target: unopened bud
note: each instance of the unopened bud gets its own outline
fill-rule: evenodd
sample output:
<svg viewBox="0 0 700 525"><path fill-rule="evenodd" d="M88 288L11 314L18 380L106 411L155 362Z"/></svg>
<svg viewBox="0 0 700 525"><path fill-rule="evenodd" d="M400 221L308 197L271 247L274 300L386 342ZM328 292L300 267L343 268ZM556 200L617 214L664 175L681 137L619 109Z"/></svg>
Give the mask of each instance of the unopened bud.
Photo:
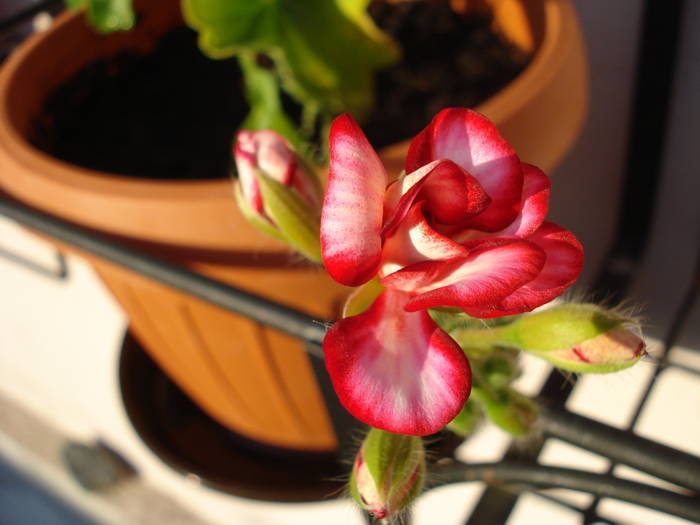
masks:
<svg viewBox="0 0 700 525"><path fill-rule="evenodd" d="M235 147L235 161L239 179L235 187L235 195L241 211L252 224L268 234L286 242L312 260L320 261L319 227L320 207L322 199L322 190L315 172L298 156L291 150L285 139L274 131L264 130L260 131L239 131Z"/></svg>
<svg viewBox="0 0 700 525"><path fill-rule="evenodd" d="M420 437L396 434L372 428L366 437L356 457L350 481L351 494L361 507L371 512L377 518L386 518L402 510L422 492L425 475L425 450Z"/></svg>
<svg viewBox="0 0 700 525"><path fill-rule="evenodd" d="M646 354L644 341L630 328L634 328L634 321L592 304L564 304L550 309L521 317L504 330L505 339L516 346L548 361L558 368L581 373L604 373L617 371L633 365Z"/></svg>
<svg viewBox="0 0 700 525"><path fill-rule="evenodd" d="M483 417L483 413L476 402L470 398L465 404L460 412L447 426L449 430L461 436L466 436L472 433Z"/></svg>
<svg viewBox="0 0 700 525"><path fill-rule="evenodd" d="M476 360L483 376L489 385L496 389L504 389L514 380L520 375L519 360L519 353L516 349L503 348L499 348L484 355Z"/></svg>
<svg viewBox="0 0 700 525"><path fill-rule="evenodd" d="M521 436L529 433L538 416L538 410L536 405L533 401L513 390L509 389L494 392L484 388L472 387L472 397L481 403L488 418L502 429L514 436Z"/></svg>

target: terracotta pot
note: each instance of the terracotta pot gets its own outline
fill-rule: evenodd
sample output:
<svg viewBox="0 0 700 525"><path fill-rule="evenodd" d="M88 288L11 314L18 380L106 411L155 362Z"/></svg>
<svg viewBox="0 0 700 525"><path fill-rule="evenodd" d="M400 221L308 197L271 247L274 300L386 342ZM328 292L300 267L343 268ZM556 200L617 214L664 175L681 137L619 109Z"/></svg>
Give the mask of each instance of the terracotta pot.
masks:
<svg viewBox="0 0 700 525"><path fill-rule="evenodd" d="M178 2L171 0L137 1L140 23L132 32L101 36L86 26L80 14L64 14L47 33L34 36L13 53L0 72L0 182L5 190L27 204L237 286L324 318L336 318L347 289L331 281L321 270L302 263L281 244L256 232L240 215L233 200L229 181L151 181L96 172L59 161L29 145L33 119L39 115L46 96L85 65L125 50L148 52L162 34L180 22ZM307 358L298 341L94 258L95 268L128 314L133 332L165 371L214 418L243 436L274 446L311 451L334 451L337 442ZM521 47L535 51L534 60L517 79L478 108L493 119L525 160L551 170L576 137L585 113L587 86L585 60L580 33L571 4L565 0L504 0L495 2L496 26ZM381 152L391 171L399 172L408 145L404 142Z"/></svg>

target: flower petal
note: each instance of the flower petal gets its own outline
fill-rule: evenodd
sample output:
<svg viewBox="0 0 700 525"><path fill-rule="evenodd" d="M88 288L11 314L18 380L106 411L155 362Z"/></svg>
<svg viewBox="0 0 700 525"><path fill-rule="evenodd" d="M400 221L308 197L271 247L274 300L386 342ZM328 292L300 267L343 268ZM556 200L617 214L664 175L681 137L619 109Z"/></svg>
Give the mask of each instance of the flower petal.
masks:
<svg viewBox="0 0 700 525"><path fill-rule="evenodd" d="M330 133L330 166L328 187L324 201L321 220L321 244L324 263L329 274L337 281L343 284L354 286L364 283L375 275L379 267L381 251L381 236L384 193L387 182L387 174L376 153L355 121L348 115L342 115L333 122Z"/></svg>
<svg viewBox="0 0 700 525"><path fill-rule="evenodd" d="M468 255L468 249L435 231L427 222L423 213L425 201L415 203L390 237L386 237L382 252L382 266L380 270L380 276L387 275L411 264L429 260L444 260Z"/></svg>
<svg viewBox="0 0 700 525"><path fill-rule="evenodd" d="M546 261L538 276L506 297L491 309L465 309L466 313L472 316L486 318L527 312L552 300L560 295L578 278L583 266L583 250L579 242L571 232L553 223L546 222L527 240L539 246L546 255Z"/></svg>
<svg viewBox="0 0 700 525"><path fill-rule="evenodd" d="M251 131L241 130L237 135L234 151L235 161L243 195L249 203L258 213L262 213L263 207L259 186L253 170L258 169L262 171L269 177L285 185L289 184L297 165L295 157L284 138L275 132L270 130Z"/></svg>
<svg viewBox="0 0 700 525"><path fill-rule="evenodd" d="M501 300L528 282L536 278L543 266L545 259L545 255L541 248L531 242L518 240L489 240L475 241L467 245L470 250L468 255L444 261L428 261L414 264L385 277L380 281L382 285L416 294L407 304L408 311L444 306L481 308L486 309L499 304Z"/></svg>
<svg viewBox="0 0 700 525"><path fill-rule="evenodd" d="M408 295L394 290L385 290L363 314L338 321L328 330L323 344L326 366L341 403L357 418L374 427L396 433L411 435L427 435L437 432L455 417L467 400L471 386L471 373L467 359L458 345L432 321L425 311L409 313L404 310Z"/></svg>
<svg viewBox="0 0 700 525"><path fill-rule="evenodd" d="M440 112L427 127L413 139L406 160L406 172L409 173L437 159L449 159L455 162L477 179L491 199L491 203L484 212L469 221L472 228L485 231L495 231L506 228L518 215L523 182L523 177L519 159L510 145L502 138L493 124L483 115L465 108L449 108Z"/></svg>
<svg viewBox="0 0 700 525"><path fill-rule="evenodd" d="M522 209L514 221L506 228L492 235L497 236L514 236L522 238L527 238L537 230L543 222L547 213L550 190L550 181L548 176L538 168L532 165L522 163L523 176Z"/></svg>
<svg viewBox="0 0 700 525"><path fill-rule="evenodd" d="M447 163L454 165L451 161L443 160L437 160L422 167L410 174L404 175L390 183L386 189L384 200L383 223L382 235L386 237L392 235L394 231L405 217L415 200L422 186L424 179L438 166L442 164Z"/></svg>
<svg viewBox="0 0 700 525"><path fill-rule="evenodd" d="M522 209L514 221L504 229L498 232L484 232L468 228L455 232L450 235L453 240L462 243L479 239L495 237L513 237L526 238L536 231L544 221L547 212L550 192L550 182L548 177L537 167L524 163L522 165L524 180L522 195Z"/></svg>

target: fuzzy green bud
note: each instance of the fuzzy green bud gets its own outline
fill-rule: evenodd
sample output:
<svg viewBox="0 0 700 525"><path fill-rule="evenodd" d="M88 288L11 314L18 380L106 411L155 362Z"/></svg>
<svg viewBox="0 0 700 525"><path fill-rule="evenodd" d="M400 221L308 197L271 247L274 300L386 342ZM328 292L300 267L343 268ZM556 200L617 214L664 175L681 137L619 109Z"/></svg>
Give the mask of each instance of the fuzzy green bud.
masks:
<svg viewBox="0 0 700 525"><path fill-rule="evenodd" d="M618 371L633 365L646 354L644 341L631 329L635 324L632 320L592 304L575 304L571 303L557 306L547 310L524 316L504 328L502 336L503 340L548 361L558 368L580 373L604 373Z"/></svg>
<svg viewBox="0 0 700 525"><path fill-rule="evenodd" d="M491 386L496 389L504 389L514 380L520 375L520 369L518 363L519 351L507 348L497 348L477 359L474 359L475 366L479 366L483 379Z"/></svg>
<svg viewBox="0 0 700 525"><path fill-rule="evenodd" d="M467 436L473 432L483 417L483 413L479 406L475 401L470 399L465 404L462 409L458 414L447 426L448 429L458 435L463 436Z"/></svg>
<svg viewBox="0 0 700 525"><path fill-rule="evenodd" d="M502 429L514 436L522 436L529 433L538 416L537 406L532 400L513 390L508 389L496 392L475 386L472 389L472 397L480 402L485 411L488 418Z"/></svg>
<svg viewBox="0 0 700 525"><path fill-rule="evenodd" d="M425 475L425 451L421 437L396 434L372 428L365 438L355 460L350 481L350 489L353 497L361 507L369 511L377 518L386 518L402 510L414 500L422 491Z"/></svg>

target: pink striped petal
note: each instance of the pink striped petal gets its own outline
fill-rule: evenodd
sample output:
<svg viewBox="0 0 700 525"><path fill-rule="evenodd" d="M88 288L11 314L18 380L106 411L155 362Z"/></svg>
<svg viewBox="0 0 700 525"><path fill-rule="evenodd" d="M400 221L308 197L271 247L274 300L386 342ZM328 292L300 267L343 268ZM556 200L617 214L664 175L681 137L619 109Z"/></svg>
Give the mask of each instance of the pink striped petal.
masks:
<svg viewBox="0 0 700 525"><path fill-rule="evenodd" d="M531 242L516 240L488 240L468 243L469 255L445 261L428 261L414 264L385 277L380 281L382 285L411 293L415 295L407 304L408 311L444 306L487 309L494 305L498 305L500 301L528 282L536 278L545 263L545 255L541 248Z"/></svg>
<svg viewBox="0 0 700 525"><path fill-rule="evenodd" d="M384 276L396 271L403 267L423 261L452 259L456 257L462 257L468 255L468 249L435 231L427 222L423 213L425 201L421 201L414 204L390 237L385 239L382 254L382 266L380 270L380 276Z"/></svg>
<svg viewBox="0 0 700 525"><path fill-rule="evenodd" d="M477 179L492 201L485 211L470 221L470 228L486 231L497 231L509 225L518 215L523 183L523 177L519 159L509 144L502 138L493 124L483 115L465 108L449 108L440 112L427 127L413 139L406 160L406 171L410 172L437 159L449 159L455 162Z"/></svg>
<svg viewBox="0 0 700 525"><path fill-rule="evenodd" d="M255 156L241 147L241 142L237 140L234 150L234 155L237 173L241 188L242 193L245 200L258 214L264 214L262 197L258 182L254 172L256 167L255 162Z"/></svg>
<svg viewBox="0 0 700 525"><path fill-rule="evenodd" d="M544 221L548 208L548 203L550 191L550 182L548 177L537 167L524 163L522 164L524 179L522 198L522 209L514 221L506 228L498 232L483 232L469 228L452 232L450 236L456 242L463 243L474 240L494 237L513 237L526 238L536 231Z"/></svg>
<svg viewBox="0 0 700 525"><path fill-rule="evenodd" d="M583 248L571 232L553 223L545 222L528 240L539 246L546 255L546 261L540 273L535 279L521 287L505 298L492 308L470 309L464 309L467 314L482 318L516 314L530 311L552 300L560 295L578 278L583 266Z"/></svg>
<svg viewBox="0 0 700 525"><path fill-rule="evenodd" d="M442 164L451 161L438 160L428 164L409 174L403 176L389 184L385 192L383 218L384 216L383 235L385 236L392 235L394 230L405 217L411 207L421 188L424 179L438 166Z"/></svg>
<svg viewBox="0 0 700 525"><path fill-rule="evenodd" d="M328 187L324 201L321 220L321 243L323 260L328 273L337 281L348 286L356 286L370 280L379 269L381 250L381 236L384 193L388 176L376 153L355 121L347 114L334 119L330 133L330 163Z"/></svg>
<svg viewBox="0 0 700 525"><path fill-rule="evenodd" d="M550 184L549 177L537 167L522 162L523 178L522 209L514 221L506 228L492 235L497 236L514 236L522 238L527 238L537 230L543 222L547 213L550 190Z"/></svg>
<svg viewBox="0 0 700 525"><path fill-rule="evenodd" d="M437 432L456 416L468 398L471 386L471 374L468 361L459 346L422 311L409 313L404 310L408 295L394 290L385 290L363 314L341 320L334 324L326 334L323 345L326 366L340 401L352 415L371 426L395 433L422 436Z"/></svg>
<svg viewBox="0 0 700 525"><path fill-rule="evenodd" d="M405 216L415 199L425 200L425 209L434 219L443 224L459 224L480 213L488 206L490 200L476 179L450 160L437 160L397 180L387 188L384 207L384 235L390 235L392 231Z"/></svg>
<svg viewBox="0 0 700 525"><path fill-rule="evenodd" d="M243 195L251 206L259 213L263 214L263 203L257 179L254 173L254 169L258 169L270 177L285 185L289 185L297 166L296 158L283 137L274 131L269 130L251 131L243 130L238 132L234 152L235 161Z"/></svg>

